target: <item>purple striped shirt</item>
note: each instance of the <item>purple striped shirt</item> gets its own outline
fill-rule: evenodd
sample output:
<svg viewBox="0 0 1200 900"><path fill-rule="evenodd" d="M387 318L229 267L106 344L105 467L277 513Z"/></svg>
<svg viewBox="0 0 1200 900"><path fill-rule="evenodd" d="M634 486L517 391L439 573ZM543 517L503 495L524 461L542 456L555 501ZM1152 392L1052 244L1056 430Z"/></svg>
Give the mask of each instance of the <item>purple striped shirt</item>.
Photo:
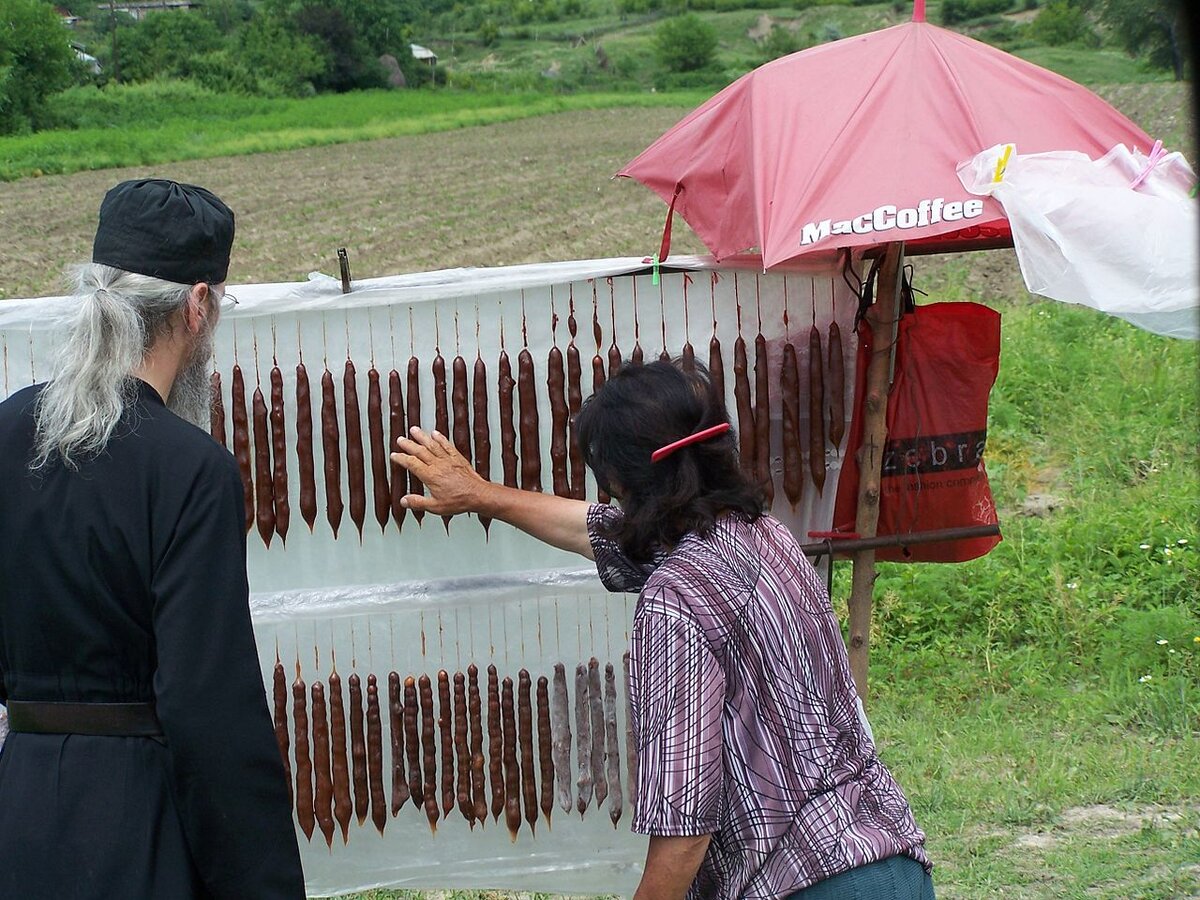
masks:
<svg viewBox="0 0 1200 900"><path fill-rule="evenodd" d="M692 898L779 898L831 876L899 853L929 866L920 832L902 791L880 759L860 717L843 638L822 582L783 524L766 515L751 524L726 515L705 539L689 534L654 566L633 563L602 532L623 514L616 508L594 504L587 517L599 575L609 591L639 591L630 649L630 698L639 758L634 832L666 836L712 834L712 842L688 896Z"/></svg>

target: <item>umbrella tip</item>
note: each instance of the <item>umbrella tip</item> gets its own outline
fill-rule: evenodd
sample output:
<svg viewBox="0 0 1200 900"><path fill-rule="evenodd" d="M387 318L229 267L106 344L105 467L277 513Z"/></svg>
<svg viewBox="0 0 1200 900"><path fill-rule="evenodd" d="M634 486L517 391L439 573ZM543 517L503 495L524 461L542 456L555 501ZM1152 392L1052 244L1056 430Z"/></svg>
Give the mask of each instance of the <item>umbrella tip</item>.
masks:
<svg viewBox="0 0 1200 900"><path fill-rule="evenodd" d="M912 20L914 22L926 22L925 4L925 0L914 0L914 6Z"/></svg>

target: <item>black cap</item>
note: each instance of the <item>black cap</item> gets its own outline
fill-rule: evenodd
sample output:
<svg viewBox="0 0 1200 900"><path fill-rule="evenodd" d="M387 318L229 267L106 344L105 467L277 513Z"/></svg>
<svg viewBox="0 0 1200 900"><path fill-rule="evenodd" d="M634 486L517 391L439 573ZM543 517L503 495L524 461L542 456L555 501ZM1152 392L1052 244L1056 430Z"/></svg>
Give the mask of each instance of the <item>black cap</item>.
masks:
<svg viewBox="0 0 1200 900"><path fill-rule="evenodd" d="M163 179L142 179L123 182L108 191L101 205L93 249L93 262L181 284L220 283L226 280L235 227L233 213L220 199L204 188Z"/></svg>

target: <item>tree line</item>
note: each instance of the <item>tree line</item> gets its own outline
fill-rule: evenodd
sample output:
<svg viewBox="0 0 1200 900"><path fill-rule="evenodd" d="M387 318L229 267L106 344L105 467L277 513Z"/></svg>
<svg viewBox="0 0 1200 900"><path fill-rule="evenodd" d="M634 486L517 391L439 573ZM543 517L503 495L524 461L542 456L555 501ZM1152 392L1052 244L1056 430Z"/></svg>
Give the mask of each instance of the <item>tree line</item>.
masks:
<svg viewBox="0 0 1200 900"><path fill-rule="evenodd" d="M437 35L446 40L492 47L503 35L511 40L528 37L528 24L609 15L663 17L652 42L660 64L667 73L696 73L715 72L716 31L693 11L755 7L756 0L317 0L200 0L197 8L149 10L140 19L121 9L117 1L89 0L72 8L78 19L67 28L60 8L45 0L0 0L0 135L56 126L47 109L46 98L73 85L186 80L217 92L267 96L301 96L396 85L420 86L440 77L442 71L412 57L408 44L421 35ZM943 0L938 8L941 24L968 29L994 22L978 35L1002 46L1031 38L1039 44L1093 46L1116 43L1151 67L1172 70L1177 80L1188 73L1182 0ZM762 43L767 59L808 46L795 31L776 26ZM865 0L789 0L795 8L862 4ZM1026 25L1016 25L999 14L1037 8L1036 17ZM841 38L840 29L828 21L812 35L816 42ZM908 0L893 0L894 10L908 9ZM695 86L685 77L673 86Z"/></svg>
<svg viewBox="0 0 1200 900"><path fill-rule="evenodd" d="M76 6L69 26L57 7L44 0L0 0L0 133L19 132L46 126L45 98L75 84L139 83L159 79L186 79L216 91L268 96L292 96L380 87L399 81L397 71L408 86L420 86L436 76L427 64L412 58L409 46L418 24L429 17L444 0L335 0L319 3L308 0L207 0L193 9L151 9L138 19L112 1L106 7L93 0Z"/></svg>

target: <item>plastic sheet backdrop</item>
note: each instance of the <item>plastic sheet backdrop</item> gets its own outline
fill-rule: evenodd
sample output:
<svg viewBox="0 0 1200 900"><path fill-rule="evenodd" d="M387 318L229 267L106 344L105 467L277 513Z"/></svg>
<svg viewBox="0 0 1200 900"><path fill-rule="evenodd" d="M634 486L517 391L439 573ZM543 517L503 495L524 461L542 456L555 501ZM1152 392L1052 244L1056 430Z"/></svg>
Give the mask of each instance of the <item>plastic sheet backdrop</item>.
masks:
<svg viewBox="0 0 1200 900"><path fill-rule="evenodd" d="M703 258L674 258L657 283L640 259L619 259L417 274L356 282L350 295L324 275L302 284L232 286L241 304L224 315L215 346L212 434L238 456L245 484L252 608L266 688L289 778L309 893L328 894L379 886L631 893L639 878L646 840L628 831L636 796L636 748L627 717L626 649L636 596L608 594L578 558L539 544L506 525L466 516L418 518L396 502L412 485L385 458L397 435L411 424L440 428L486 476L529 489L603 501L571 438L569 423L580 402L623 361L671 356L718 364L746 466L773 494L772 511L801 537L829 528L853 386L855 298L831 260L764 274L757 258L716 266ZM4 396L48 376L69 297L7 302L0 307L0 382Z"/></svg>

